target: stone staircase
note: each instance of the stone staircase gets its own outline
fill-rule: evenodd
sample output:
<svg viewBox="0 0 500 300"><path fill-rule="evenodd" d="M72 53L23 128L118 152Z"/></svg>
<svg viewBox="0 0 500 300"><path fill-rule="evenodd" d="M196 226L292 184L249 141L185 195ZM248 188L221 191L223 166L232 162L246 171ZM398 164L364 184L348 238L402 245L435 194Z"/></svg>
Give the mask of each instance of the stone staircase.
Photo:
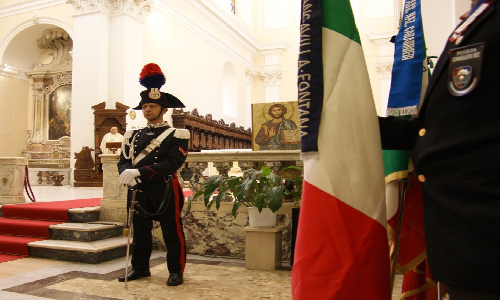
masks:
<svg viewBox="0 0 500 300"><path fill-rule="evenodd" d="M86 208L77 208L68 210L70 223L63 223L55 225L50 225L49 230L51 238L46 240L31 242L28 245L30 256L35 257L83 263L96 264L120 257L124 257L126 253L127 236L123 236L124 223L99 221L99 217L100 207L90 207Z"/></svg>

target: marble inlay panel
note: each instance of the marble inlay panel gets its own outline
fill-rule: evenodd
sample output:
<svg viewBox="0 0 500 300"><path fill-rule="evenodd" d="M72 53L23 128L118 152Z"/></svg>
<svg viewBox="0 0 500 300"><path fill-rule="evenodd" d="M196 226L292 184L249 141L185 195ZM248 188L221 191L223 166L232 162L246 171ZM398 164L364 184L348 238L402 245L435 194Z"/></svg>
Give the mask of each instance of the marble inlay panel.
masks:
<svg viewBox="0 0 500 300"><path fill-rule="evenodd" d="M46 279L44 282L36 282L31 285L25 285L7 289L9 291L54 299L84 299L77 296L85 294L85 299L202 299L291 299L290 282L290 271L276 271L272 272L248 270L240 267L225 267L217 265L193 264L188 261L184 275L184 284L176 287L167 287L165 283L168 276L168 271L164 262L151 268L152 276L134 281L128 283L128 290L124 289L124 284L119 282L115 279L121 275L121 271L102 275L79 272L73 272Z"/></svg>

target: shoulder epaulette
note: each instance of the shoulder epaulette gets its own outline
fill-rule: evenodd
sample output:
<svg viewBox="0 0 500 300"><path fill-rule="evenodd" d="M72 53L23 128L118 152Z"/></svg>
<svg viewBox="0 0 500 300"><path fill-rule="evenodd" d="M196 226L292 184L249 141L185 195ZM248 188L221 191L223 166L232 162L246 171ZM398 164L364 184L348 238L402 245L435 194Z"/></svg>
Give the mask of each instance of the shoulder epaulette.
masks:
<svg viewBox="0 0 500 300"><path fill-rule="evenodd" d="M189 130L185 129L176 129L174 135L175 138L184 139L189 139L190 137L190 135Z"/></svg>
<svg viewBox="0 0 500 300"><path fill-rule="evenodd" d="M123 137L125 138L123 139L130 139L130 138L132 135L134 131L135 130L128 130L130 131L126 131Z"/></svg>

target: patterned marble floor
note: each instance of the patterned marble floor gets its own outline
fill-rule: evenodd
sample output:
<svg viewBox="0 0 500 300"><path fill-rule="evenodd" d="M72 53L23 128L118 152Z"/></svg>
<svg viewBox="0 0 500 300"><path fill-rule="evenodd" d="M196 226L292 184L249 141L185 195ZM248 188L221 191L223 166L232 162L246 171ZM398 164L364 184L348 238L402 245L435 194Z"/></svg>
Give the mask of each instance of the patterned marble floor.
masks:
<svg viewBox="0 0 500 300"><path fill-rule="evenodd" d="M167 287L165 283L168 275L163 252L153 252L151 264L152 277L142 279L128 283L128 289L124 289L124 284L117 281L117 277L124 275L125 257L95 265L34 258L26 258L0 264L0 299L18 300L39 299L70 300L74 299L97 300L131 299L138 300L185 299L234 299L238 300L273 299L291 299L290 280L290 267L275 272L248 270L244 268L244 260L205 257L189 255L185 273L185 283L177 287ZM102 197L102 188L84 188L40 186L34 186L33 190L38 202ZM392 300L400 299L401 277L397 275Z"/></svg>
<svg viewBox="0 0 500 300"><path fill-rule="evenodd" d="M59 300L78 299L98 300L109 299L252 299L291 299L290 282L290 270L268 271L245 270L243 260L231 259L209 258L189 255L185 273L185 282L179 287L167 287L165 283L168 275L163 252L155 252L152 257L151 266L152 276L128 283L128 289L124 289L124 284L117 281L117 277L123 275L125 259L122 258L96 265L79 264L32 258L26 258L1 264L0 287L0 299L20 300L29 299L55 299Z"/></svg>

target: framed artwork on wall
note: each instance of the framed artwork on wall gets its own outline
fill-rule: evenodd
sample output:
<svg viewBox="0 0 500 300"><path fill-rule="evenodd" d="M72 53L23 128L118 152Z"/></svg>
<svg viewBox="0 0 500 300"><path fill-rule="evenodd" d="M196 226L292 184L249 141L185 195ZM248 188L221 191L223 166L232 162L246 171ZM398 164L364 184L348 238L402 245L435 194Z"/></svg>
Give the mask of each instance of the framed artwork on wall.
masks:
<svg viewBox="0 0 500 300"><path fill-rule="evenodd" d="M49 95L48 120L48 140L57 140L65 136L70 136L70 128L71 94L71 85L63 85L58 87Z"/></svg>
<svg viewBox="0 0 500 300"><path fill-rule="evenodd" d="M296 101L283 102L261 103L252 104L252 150L300 150L300 134L298 104L297 100Z"/></svg>

